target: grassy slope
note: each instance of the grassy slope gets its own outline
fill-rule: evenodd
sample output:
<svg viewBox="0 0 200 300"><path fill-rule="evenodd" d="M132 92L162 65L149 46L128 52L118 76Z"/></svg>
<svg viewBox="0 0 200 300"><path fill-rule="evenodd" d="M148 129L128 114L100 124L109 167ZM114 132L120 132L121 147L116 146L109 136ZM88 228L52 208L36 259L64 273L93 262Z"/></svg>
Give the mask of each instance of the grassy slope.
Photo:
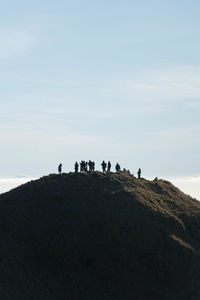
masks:
<svg viewBox="0 0 200 300"><path fill-rule="evenodd" d="M177 300L187 299L196 300L200 298L199 288L200 268L199 252L200 242L199 234L200 230L200 202L184 194L170 183L166 181L148 181L143 179L139 180L125 173L115 173L107 175L97 172L91 175L83 174L73 174L51 175L29 183L0 196L0 298L5 300L10 299L49 299L101 300L122 299L155 299Z"/></svg>

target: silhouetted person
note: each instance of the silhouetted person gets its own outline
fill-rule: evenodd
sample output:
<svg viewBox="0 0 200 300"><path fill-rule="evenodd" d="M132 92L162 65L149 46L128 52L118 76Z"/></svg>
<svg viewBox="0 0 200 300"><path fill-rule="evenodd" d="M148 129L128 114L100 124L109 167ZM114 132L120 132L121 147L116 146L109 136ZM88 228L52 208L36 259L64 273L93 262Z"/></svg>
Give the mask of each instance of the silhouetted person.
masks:
<svg viewBox="0 0 200 300"><path fill-rule="evenodd" d="M77 173L79 168L79 165L77 161L76 162L74 166L75 170L75 173Z"/></svg>
<svg viewBox="0 0 200 300"><path fill-rule="evenodd" d="M141 177L141 170L140 167L137 173L138 175L138 179L142 178Z"/></svg>
<svg viewBox="0 0 200 300"><path fill-rule="evenodd" d="M84 160L84 171L87 172L88 166L88 162L85 162Z"/></svg>
<svg viewBox="0 0 200 300"><path fill-rule="evenodd" d="M101 165L102 167L103 173L107 172L106 171L106 165L107 165L104 160Z"/></svg>
<svg viewBox="0 0 200 300"><path fill-rule="evenodd" d="M58 167L58 173L61 174L62 170L62 163L60 163Z"/></svg>
<svg viewBox="0 0 200 300"><path fill-rule="evenodd" d="M95 162L93 160L92 165L92 172L96 171L95 170Z"/></svg>
<svg viewBox="0 0 200 300"><path fill-rule="evenodd" d="M110 172L111 168L111 164L109 160L108 162L108 166L107 164L108 168L107 166L107 172Z"/></svg>
<svg viewBox="0 0 200 300"><path fill-rule="evenodd" d="M91 173L93 171L92 168L93 164L91 160L90 159L88 163L89 167L89 172Z"/></svg>
<svg viewBox="0 0 200 300"><path fill-rule="evenodd" d="M80 162L80 172L84 172L84 170L85 164L83 160Z"/></svg>
<svg viewBox="0 0 200 300"><path fill-rule="evenodd" d="M120 171L120 165L117 163L115 167L115 168L117 172Z"/></svg>

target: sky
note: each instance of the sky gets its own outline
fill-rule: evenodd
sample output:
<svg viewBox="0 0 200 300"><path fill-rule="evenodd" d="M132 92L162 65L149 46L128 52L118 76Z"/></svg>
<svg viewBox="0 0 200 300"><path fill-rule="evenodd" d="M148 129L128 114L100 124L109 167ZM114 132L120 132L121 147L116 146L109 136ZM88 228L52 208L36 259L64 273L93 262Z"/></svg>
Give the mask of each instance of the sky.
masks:
<svg viewBox="0 0 200 300"><path fill-rule="evenodd" d="M1 163L0 178L37 177L57 171L57 165L62 161L64 172L72 171L76 160L95 160L98 169L102 160L111 160L113 166L117 162L135 174L140 167L144 176L151 177L194 179L200 175L200 162L199 158L200 142L200 38L199 1L172 0L164 1L104 0L100 1L88 0L27 1L21 0L17 1L9 0L1 3L0 20L0 102L1 108L0 113Z"/></svg>

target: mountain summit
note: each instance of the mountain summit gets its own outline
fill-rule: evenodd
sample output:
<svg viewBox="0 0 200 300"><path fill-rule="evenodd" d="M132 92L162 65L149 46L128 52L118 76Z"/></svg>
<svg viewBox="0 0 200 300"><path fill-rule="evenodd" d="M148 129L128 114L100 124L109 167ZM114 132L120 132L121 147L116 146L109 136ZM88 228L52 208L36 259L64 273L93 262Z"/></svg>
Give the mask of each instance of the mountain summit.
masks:
<svg viewBox="0 0 200 300"><path fill-rule="evenodd" d="M124 172L105 174L95 172L91 174L72 173L57 175L53 174L28 183L0 196L0 299L9 300L25 300L29 299L46 300L135 300L200 300L200 277L200 202L186 195L167 181L138 179Z"/></svg>

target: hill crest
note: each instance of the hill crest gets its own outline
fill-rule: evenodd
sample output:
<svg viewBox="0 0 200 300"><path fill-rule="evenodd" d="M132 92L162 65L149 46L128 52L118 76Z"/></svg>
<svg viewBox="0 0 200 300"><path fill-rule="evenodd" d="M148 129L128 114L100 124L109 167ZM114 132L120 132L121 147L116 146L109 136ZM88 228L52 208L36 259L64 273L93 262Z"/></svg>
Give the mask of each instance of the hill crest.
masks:
<svg viewBox="0 0 200 300"><path fill-rule="evenodd" d="M199 253L200 245L199 231L200 227L200 202L186 195L167 181L138 179L124 172L105 174L98 172L90 174L71 173L58 175L52 174L30 182L0 196L0 230L1 238L0 253L1 257L0 266L3 273L0 295L2 299L67 299L129 299L180 299L199 299L200 295L199 287L200 269ZM11 281L14 289L6 292Z"/></svg>

